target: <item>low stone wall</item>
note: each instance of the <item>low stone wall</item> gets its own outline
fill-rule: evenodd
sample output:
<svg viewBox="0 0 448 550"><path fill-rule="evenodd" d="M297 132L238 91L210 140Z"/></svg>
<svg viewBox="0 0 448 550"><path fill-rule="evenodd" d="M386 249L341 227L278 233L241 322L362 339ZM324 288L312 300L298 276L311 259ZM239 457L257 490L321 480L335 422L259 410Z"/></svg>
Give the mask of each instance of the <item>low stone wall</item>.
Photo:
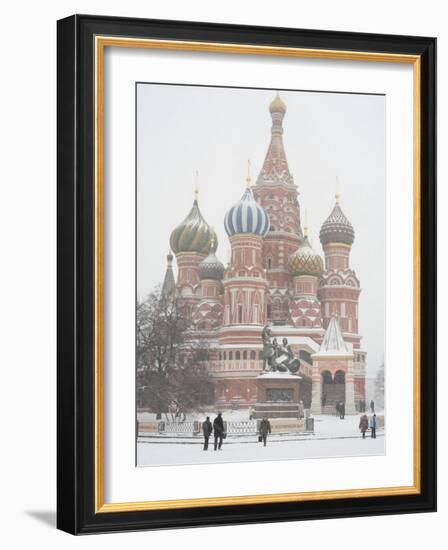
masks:
<svg viewBox="0 0 448 550"><path fill-rule="evenodd" d="M138 432L154 433L158 433L160 431L159 428L161 421L142 421L144 422L139 422L137 423L138 427Z"/></svg>
<svg viewBox="0 0 448 550"><path fill-rule="evenodd" d="M306 431L306 424L305 419L279 418L275 419L270 419L271 433L298 433Z"/></svg>

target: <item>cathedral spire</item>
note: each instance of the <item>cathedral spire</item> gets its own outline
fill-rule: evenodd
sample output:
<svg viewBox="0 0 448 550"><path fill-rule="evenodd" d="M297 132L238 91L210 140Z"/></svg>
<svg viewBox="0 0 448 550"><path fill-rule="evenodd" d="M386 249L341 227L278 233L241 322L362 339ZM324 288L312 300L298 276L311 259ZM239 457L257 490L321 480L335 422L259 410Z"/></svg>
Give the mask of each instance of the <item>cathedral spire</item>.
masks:
<svg viewBox="0 0 448 550"><path fill-rule="evenodd" d="M283 121L286 111L286 106L278 93L270 104L269 109L272 118L271 139L262 169L257 180L257 185L282 183L293 185L293 178L289 170L283 143Z"/></svg>

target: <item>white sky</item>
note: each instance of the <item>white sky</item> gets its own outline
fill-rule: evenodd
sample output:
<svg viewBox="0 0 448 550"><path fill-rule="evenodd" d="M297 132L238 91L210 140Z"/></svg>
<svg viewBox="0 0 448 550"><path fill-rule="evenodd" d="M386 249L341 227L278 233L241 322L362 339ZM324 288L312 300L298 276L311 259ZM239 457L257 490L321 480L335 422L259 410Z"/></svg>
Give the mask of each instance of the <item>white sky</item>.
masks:
<svg viewBox="0 0 448 550"><path fill-rule="evenodd" d="M137 84L137 294L141 299L163 280L171 231L185 218L192 205L196 170L199 171L199 204L206 221L215 227L219 239L218 256L226 265L230 248L223 224L225 212L244 194L247 160L251 159L253 184L261 168L270 139L271 118L267 107L277 91L149 84ZM359 329L363 336L362 348L368 352L368 373L374 373L382 359L384 350L385 246L385 96L289 91L280 91L287 106L283 137L290 170L298 187L303 225L306 209L312 246L323 255L318 235L320 227L333 208L337 175L339 179L340 205L354 227L356 236L351 255L351 264L360 280L362 289L359 308Z"/></svg>

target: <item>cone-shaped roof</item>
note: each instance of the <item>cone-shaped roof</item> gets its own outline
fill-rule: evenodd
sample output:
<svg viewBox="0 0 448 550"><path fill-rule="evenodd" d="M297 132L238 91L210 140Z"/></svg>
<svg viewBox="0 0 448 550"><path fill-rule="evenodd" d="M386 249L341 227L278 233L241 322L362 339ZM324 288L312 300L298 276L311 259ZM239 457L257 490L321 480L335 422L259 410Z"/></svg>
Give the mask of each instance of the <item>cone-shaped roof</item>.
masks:
<svg viewBox="0 0 448 550"><path fill-rule="evenodd" d="M352 352L351 346L344 341L338 320L336 316L333 316L327 328L321 345L318 354L319 356L324 355L350 355Z"/></svg>

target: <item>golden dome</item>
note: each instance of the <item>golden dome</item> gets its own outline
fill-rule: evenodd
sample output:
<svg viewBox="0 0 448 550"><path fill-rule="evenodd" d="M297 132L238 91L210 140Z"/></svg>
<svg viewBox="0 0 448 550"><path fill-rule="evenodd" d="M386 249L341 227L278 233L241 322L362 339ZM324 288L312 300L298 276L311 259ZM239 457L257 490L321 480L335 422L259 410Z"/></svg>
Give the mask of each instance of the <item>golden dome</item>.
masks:
<svg viewBox="0 0 448 550"><path fill-rule="evenodd" d="M285 114L286 112L286 105L280 97L278 93L277 94L275 98L270 104L269 109L271 113L278 112Z"/></svg>
<svg viewBox="0 0 448 550"><path fill-rule="evenodd" d="M315 252L311 246L306 235L305 235L304 239L296 252L289 257L288 266L289 271L295 276L308 275L317 276L321 274L323 270L323 261L320 255Z"/></svg>

